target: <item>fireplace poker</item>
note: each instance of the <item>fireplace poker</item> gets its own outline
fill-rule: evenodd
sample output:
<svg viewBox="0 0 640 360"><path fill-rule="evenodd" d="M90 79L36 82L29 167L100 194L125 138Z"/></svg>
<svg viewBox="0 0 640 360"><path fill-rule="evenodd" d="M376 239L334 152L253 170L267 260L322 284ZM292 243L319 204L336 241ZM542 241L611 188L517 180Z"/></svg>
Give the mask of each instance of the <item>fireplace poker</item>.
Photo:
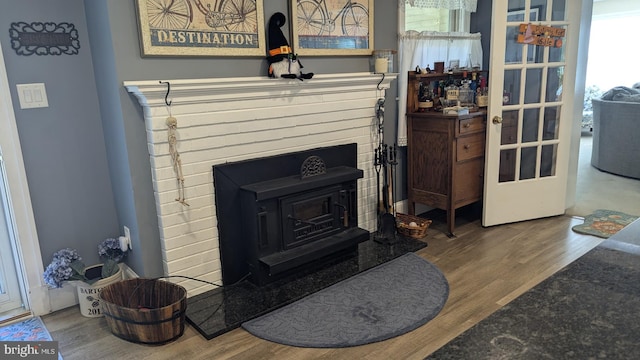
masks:
<svg viewBox="0 0 640 360"><path fill-rule="evenodd" d="M374 167L376 174L376 188L377 194L376 199L377 215L380 216L382 209L382 204L380 198L380 190L381 192L380 183L380 175L382 163L380 154L381 150L380 146L375 149L374 162ZM379 223L378 226L379 229Z"/></svg>
<svg viewBox="0 0 640 360"><path fill-rule="evenodd" d="M395 175L396 173L396 166L398 165L397 156L397 143L391 146L389 157L389 161L391 172L390 178L391 184L391 193L390 197L391 201L391 211L394 216L396 215L395 200L394 200L396 189Z"/></svg>
<svg viewBox="0 0 640 360"><path fill-rule="evenodd" d="M388 214L389 206L389 173L388 169L389 159L388 157L389 151L387 144L382 144L382 157L381 157L383 176L383 193L382 191L383 199L383 204L384 212Z"/></svg>
<svg viewBox="0 0 640 360"><path fill-rule="evenodd" d="M393 196L391 193L392 190L390 185L392 182L390 178L392 170L388 168L392 161L390 157L395 155L384 142L384 98L379 98L376 107L376 114L378 122L378 134L379 142L378 147L375 151L375 158L374 163L376 167L377 179L378 205L378 229L376 239L379 242L390 244L396 241L396 231L395 216L390 213L390 200ZM380 172L382 169L382 189L380 189ZM382 202L380 202L380 190L382 190Z"/></svg>
<svg viewBox="0 0 640 360"><path fill-rule="evenodd" d="M374 164L377 176L376 182L377 186L377 203L376 201L378 220L378 230L380 227L380 217L384 211L386 203L385 205L380 199L381 185L380 176L382 167L384 166L385 158L383 154L384 117L384 105L385 99L380 97L377 101L375 110L376 114L378 135L378 146L375 152Z"/></svg>

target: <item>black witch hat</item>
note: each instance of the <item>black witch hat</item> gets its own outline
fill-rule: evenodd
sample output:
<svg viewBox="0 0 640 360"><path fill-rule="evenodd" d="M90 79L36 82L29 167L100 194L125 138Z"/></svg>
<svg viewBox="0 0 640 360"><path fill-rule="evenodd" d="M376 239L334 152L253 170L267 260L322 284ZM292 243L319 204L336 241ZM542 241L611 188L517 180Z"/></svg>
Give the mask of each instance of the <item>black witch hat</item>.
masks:
<svg viewBox="0 0 640 360"><path fill-rule="evenodd" d="M286 18L283 13L277 12L271 16L269 21L268 36L269 55L267 58L269 64L280 61L289 57L289 54L293 54L291 49L281 29L281 28L286 22Z"/></svg>

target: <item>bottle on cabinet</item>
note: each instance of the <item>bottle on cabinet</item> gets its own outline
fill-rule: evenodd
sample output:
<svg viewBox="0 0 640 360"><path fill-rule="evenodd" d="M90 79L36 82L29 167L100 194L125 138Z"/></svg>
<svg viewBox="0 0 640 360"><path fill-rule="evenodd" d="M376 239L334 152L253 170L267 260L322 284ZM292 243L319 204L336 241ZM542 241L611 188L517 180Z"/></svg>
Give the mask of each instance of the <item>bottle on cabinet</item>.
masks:
<svg viewBox="0 0 640 360"><path fill-rule="evenodd" d="M460 106L465 107L473 108L475 106L474 101L474 92L471 88L469 80L463 80L462 84L459 89L458 97Z"/></svg>
<svg viewBox="0 0 640 360"><path fill-rule="evenodd" d="M459 105L459 88L451 76L449 76L444 92L445 96L445 102L442 107L449 107Z"/></svg>
<svg viewBox="0 0 640 360"><path fill-rule="evenodd" d="M488 88L486 78L480 75L479 80L479 85L477 89L476 90L476 103L478 107L487 107L488 105Z"/></svg>
<svg viewBox="0 0 640 360"><path fill-rule="evenodd" d="M419 85L418 100L418 107L419 111L423 112L428 110L432 108L434 104L433 99L432 91L428 83L421 82Z"/></svg>
<svg viewBox="0 0 640 360"><path fill-rule="evenodd" d="M475 105L476 102L475 99L477 91L478 85L477 73L476 72L472 72L472 77L469 85L472 92L472 97L473 97L472 101Z"/></svg>
<svg viewBox="0 0 640 360"><path fill-rule="evenodd" d="M457 72L453 72L441 74L435 73L424 73L418 70L409 72L412 91L413 100L409 102L409 106L415 112L441 112L446 110L447 113L454 110L476 111L482 105L478 103L478 96L486 95L486 80L484 77L484 71L467 69Z"/></svg>

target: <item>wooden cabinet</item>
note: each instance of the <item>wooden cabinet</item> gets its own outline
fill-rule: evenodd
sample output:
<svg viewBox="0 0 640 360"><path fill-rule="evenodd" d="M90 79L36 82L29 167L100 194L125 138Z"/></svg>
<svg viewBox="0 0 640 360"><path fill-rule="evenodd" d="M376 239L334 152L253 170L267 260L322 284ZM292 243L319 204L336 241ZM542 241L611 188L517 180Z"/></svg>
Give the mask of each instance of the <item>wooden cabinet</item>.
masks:
<svg viewBox="0 0 640 360"><path fill-rule="evenodd" d="M410 215L415 215L415 204L419 203L447 211L447 225L449 233L453 236L455 228L455 210L461 207L482 200L486 126L486 112L473 108L469 114L461 115L445 115L440 112L419 112L408 107L407 111L408 129L408 191L409 211ZM410 85L408 96L416 98L409 80Z"/></svg>

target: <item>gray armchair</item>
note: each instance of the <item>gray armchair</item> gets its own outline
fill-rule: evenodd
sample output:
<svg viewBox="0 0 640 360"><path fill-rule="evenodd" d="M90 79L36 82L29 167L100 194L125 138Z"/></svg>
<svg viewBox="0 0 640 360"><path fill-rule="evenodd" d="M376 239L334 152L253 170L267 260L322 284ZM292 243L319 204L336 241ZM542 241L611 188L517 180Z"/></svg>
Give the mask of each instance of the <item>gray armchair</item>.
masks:
<svg viewBox="0 0 640 360"><path fill-rule="evenodd" d="M626 88L621 92L614 92L615 88L604 94L601 99L593 99L593 144L591 162L593 166L603 171L619 175L640 179L640 90L635 89L635 84L633 89ZM637 96L632 93L637 90ZM604 98L610 98L616 100L608 100Z"/></svg>

